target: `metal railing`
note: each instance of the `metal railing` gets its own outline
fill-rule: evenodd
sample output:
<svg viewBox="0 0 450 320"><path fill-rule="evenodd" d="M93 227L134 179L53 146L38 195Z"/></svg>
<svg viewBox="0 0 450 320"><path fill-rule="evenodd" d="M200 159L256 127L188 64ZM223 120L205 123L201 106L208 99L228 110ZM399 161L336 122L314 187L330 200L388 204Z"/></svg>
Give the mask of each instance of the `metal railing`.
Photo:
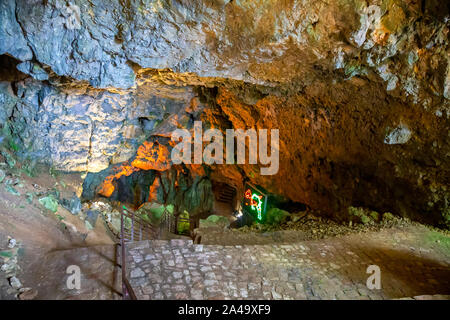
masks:
<svg viewBox="0 0 450 320"><path fill-rule="evenodd" d="M190 219L188 218L184 218L179 215L175 216L166 209L165 209L162 215L161 216L160 231L164 230L170 233L176 234L178 235L179 234L178 229L178 224L181 223L191 223ZM183 234L186 235L191 235L189 234L191 233L187 232Z"/></svg>
<svg viewBox="0 0 450 320"><path fill-rule="evenodd" d="M159 237L160 230L152 225L147 221L136 215L132 211L131 213L124 207L122 208L126 211L122 211L121 215L120 240L119 244L121 249L121 263L120 265L122 277L122 299L127 300L137 300L137 298L132 287L128 281L126 268L127 252L126 245L130 242L155 239ZM128 224L124 220L128 218L130 220Z"/></svg>
<svg viewBox="0 0 450 320"><path fill-rule="evenodd" d="M161 216L160 231L163 231L171 233L176 233L176 220L173 214L172 214L166 209L165 209Z"/></svg>

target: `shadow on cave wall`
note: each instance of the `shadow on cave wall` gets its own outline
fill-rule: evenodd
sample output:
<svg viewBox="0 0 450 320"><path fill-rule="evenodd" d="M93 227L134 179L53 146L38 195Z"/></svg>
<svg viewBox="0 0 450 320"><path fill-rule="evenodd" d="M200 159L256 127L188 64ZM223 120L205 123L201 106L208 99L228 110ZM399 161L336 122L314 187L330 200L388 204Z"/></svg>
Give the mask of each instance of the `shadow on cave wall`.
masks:
<svg viewBox="0 0 450 320"><path fill-rule="evenodd" d="M7 55L0 55L0 81L4 81L13 82L24 80L25 78L29 77L28 75L23 73L17 69L17 65L21 62L18 60L14 59L14 58Z"/></svg>

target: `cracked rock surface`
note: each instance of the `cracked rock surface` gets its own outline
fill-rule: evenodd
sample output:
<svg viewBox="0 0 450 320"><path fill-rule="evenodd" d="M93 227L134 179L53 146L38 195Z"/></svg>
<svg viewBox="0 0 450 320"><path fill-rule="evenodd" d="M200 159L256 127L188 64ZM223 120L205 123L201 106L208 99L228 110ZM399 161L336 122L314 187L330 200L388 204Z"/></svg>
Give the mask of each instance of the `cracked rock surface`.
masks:
<svg viewBox="0 0 450 320"><path fill-rule="evenodd" d="M344 216L348 206L364 206L448 227L450 220L450 154L449 133L450 123L449 4L439 1L381 0L230 1L226 0L120 1L5 0L0 3L0 116L2 132L0 143L7 141L23 158L45 163L63 171L99 172L134 158L139 147L152 136L168 137L175 128L192 129L193 120L201 120L222 130L232 127L245 129L278 128L280 132L280 171L274 176L259 176L259 168L250 166L211 167L210 178L230 183L240 191L244 177L279 195L334 216Z"/></svg>

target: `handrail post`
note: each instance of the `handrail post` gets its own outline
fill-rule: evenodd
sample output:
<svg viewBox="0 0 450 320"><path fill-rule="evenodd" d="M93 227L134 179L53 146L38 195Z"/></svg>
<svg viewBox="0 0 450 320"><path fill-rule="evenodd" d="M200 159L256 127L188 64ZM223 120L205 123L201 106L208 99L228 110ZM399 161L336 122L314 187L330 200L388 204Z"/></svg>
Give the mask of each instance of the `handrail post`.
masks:
<svg viewBox="0 0 450 320"><path fill-rule="evenodd" d="M133 211L129 212L124 206L125 211L121 212L120 240L121 252L121 258L122 262L121 266L122 270L122 297L124 300L129 299L133 300L137 300L137 297L127 277L126 270L126 242L125 235L126 237L125 219L127 218L131 219L130 239L129 240L134 241L134 224L136 218L139 225L139 235L137 232L136 235L142 241L144 234L148 228L148 232L150 232L148 240L152 238L152 231L153 233L152 225L148 223L144 220L138 216L136 217Z"/></svg>
<svg viewBox="0 0 450 320"><path fill-rule="evenodd" d="M134 211L132 212L131 223L131 242L135 241L134 240Z"/></svg>
<svg viewBox="0 0 450 320"><path fill-rule="evenodd" d="M121 235L120 239L121 249L121 256L122 264L121 262L122 280L122 299L126 299L128 295L127 289L125 284L126 274L126 260L125 255L126 249L125 251L124 231L124 216L125 215L121 214Z"/></svg>

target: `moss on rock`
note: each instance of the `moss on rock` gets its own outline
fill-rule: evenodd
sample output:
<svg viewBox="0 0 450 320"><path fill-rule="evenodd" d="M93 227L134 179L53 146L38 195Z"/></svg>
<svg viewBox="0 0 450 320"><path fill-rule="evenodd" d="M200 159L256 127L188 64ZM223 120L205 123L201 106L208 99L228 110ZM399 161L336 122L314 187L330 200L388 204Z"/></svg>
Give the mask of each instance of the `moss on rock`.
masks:
<svg viewBox="0 0 450 320"><path fill-rule="evenodd" d="M58 209L58 201L52 196L54 195L50 195L39 199L39 203L45 207L47 209L55 213Z"/></svg>
<svg viewBox="0 0 450 320"><path fill-rule="evenodd" d="M272 208L270 209L269 209L266 215L266 223L272 225L278 225L284 223L287 219L288 216L290 216L290 213L284 210L277 208Z"/></svg>

